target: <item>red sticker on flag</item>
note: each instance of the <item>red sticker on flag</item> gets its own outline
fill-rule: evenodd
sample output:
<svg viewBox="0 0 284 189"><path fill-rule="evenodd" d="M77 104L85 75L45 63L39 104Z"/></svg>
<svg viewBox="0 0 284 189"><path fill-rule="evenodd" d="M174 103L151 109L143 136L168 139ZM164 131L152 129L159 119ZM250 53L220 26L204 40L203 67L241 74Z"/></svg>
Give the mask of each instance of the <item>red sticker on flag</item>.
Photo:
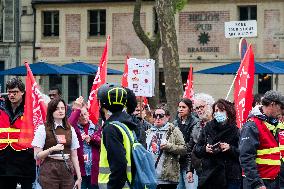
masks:
<svg viewBox="0 0 284 189"><path fill-rule="evenodd" d="M58 141L60 144L65 144L66 142L66 140L65 135L57 135Z"/></svg>
<svg viewBox="0 0 284 189"><path fill-rule="evenodd" d="M84 162L88 162L89 161L89 157L88 154L84 154L83 156L84 158Z"/></svg>

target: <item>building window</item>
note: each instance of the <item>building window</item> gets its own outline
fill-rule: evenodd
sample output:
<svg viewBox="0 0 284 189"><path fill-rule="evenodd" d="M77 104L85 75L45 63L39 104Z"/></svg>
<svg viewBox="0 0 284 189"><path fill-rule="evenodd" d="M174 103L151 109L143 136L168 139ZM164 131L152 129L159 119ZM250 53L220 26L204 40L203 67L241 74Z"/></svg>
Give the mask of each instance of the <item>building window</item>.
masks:
<svg viewBox="0 0 284 189"><path fill-rule="evenodd" d="M239 7L239 15L240 21L251 20L257 20L257 7L255 6L243 6Z"/></svg>
<svg viewBox="0 0 284 189"><path fill-rule="evenodd" d="M106 33L106 10L90 10L89 13L89 36L104 36Z"/></svg>
<svg viewBox="0 0 284 189"><path fill-rule="evenodd" d="M59 36L59 11L46 11L44 12L43 13L43 36L49 37L50 36Z"/></svg>

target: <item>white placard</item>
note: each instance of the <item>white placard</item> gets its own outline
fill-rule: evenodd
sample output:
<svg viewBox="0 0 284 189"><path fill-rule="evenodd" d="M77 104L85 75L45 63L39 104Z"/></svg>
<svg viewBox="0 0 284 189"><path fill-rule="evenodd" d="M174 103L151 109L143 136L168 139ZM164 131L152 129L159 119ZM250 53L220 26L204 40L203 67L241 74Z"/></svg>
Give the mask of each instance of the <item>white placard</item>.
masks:
<svg viewBox="0 0 284 189"><path fill-rule="evenodd" d="M231 38L248 37L256 37L257 35L257 24L256 20L249 20L247 21L235 21L225 22L225 37L227 38Z"/></svg>
<svg viewBox="0 0 284 189"><path fill-rule="evenodd" d="M128 76L127 78L128 82L128 86L135 94L137 96L151 97L154 96L155 75L155 61L151 59L141 59L132 58L128 59Z"/></svg>

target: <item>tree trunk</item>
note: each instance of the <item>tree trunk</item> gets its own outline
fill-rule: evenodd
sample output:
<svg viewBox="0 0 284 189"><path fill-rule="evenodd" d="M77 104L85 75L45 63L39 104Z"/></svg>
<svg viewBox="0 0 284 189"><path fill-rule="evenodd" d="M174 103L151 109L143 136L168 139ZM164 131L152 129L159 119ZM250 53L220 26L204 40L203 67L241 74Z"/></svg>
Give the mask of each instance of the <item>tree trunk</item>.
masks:
<svg viewBox="0 0 284 189"><path fill-rule="evenodd" d="M182 86L181 73L179 63L179 58L177 40L175 25L174 9L172 0L156 0L156 6L158 18L158 22L161 34L162 48L163 65L165 84L165 88L167 103L171 114L172 120L175 116L177 111L177 106L178 102L182 96L183 90Z"/></svg>
<svg viewBox="0 0 284 189"><path fill-rule="evenodd" d="M141 25L140 18L141 8L141 4L142 0L136 0L134 11L132 24L136 33L139 38L147 48L151 59L155 60L155 96L149 99L149 102L151 107L155 107L159 102L159 50L161 46L161 41L159 31L156 36L151 39L147 36L143 29Z"/></svg>

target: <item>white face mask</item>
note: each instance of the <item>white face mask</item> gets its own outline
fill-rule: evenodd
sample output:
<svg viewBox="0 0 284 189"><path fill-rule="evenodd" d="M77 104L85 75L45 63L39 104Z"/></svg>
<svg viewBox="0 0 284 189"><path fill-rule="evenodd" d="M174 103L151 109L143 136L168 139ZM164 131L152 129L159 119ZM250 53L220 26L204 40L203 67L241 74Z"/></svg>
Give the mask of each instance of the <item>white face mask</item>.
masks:
<svg viewBox="0 0 284 189"><path fill-rule="evenodd" d="M227 119L226 112L215 112L214 115L215 120L219 123L222 123L226 121Z"/></svg>

